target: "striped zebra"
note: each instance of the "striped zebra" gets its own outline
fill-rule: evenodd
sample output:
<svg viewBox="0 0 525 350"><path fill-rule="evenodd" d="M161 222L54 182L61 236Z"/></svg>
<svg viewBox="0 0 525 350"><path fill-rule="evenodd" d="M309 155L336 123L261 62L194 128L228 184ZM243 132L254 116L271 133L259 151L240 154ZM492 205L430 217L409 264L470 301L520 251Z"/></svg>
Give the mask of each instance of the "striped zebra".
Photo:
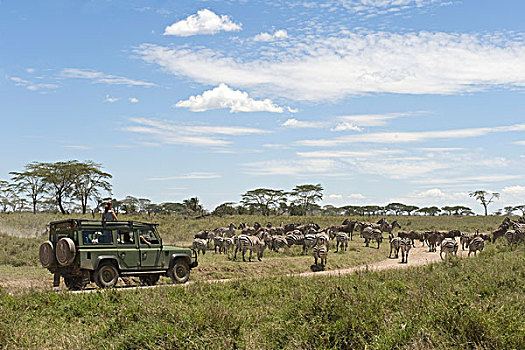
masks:
<svg viewBox="0 0 525 350"><path fill-rule="evenodd" d="M441 259L445 259L443 258L443 254L444 252L446 257L451 254L457 255L458 248L458 244L456 240L452 238L445 238L441 243L440 255Z"/></svg>
<svg viewBox="0 0 525 350"><path fill-rule="evenodd" d="M508 230L504 235L507 240L508 244L516 244L520 242L521 241L525 241L525 232L517 230Z"/></svg>
<svg viewBox="0 0 525 350"><path fill-rule="evenodd" d="M223 240L223 252L229 256L230 252L234 250L233 249L235 245L235 237L225 237Z"/></svg>
<svg viewBox="0 0 525 350"><path fill-rule="evenodd" d="M397 259L399 255L400 246L401 244L402 238L398 237L394 237L393 234L391 234L389 235L390 245L390 249L389 258L392 258L392 254L394 251L395 255L393 258Z"/></svg>
<svg viewBox="0 0 525 350"><path fill-rule="evenodd" d="M320 263L323 268L327 263L327 259L328 251L327 242L326 240L322 238L318 238L314 247L313 248L314 264L317 265L318 263L318 258L320 261Z"/></svg>
<svg viewBox="0 0 525 350"><path fill-rule="evenodd" d="M348 247L349 241L350 239L347 233L343 232L340 231L335 234L336 248L336 254L338 251L340 246L342 251L346 251Z"/></svg>
<svg viewBox="0 0 525 350"><path fill-rule="evenodd" d="M221 236L215 236L214 239L214 250L216 254L218 248L219 253L222 253L223 247L224 238Z"/></svg>
<svg viewBox="0 0 525 350"><path fill-rule="evenodd" d="M468 256L472 253L473 251L475 256L478 250L481 251L484 249L484 242L483 238L479 236L474 236L476 237L472 237L468 244L469 251Z"/></svg>
<svg viewBox="0 0 525 350"><path fill-rule="evenodd" d="M382 234L381 230L377 229L374 229L370 227L365 227L362 232L362 236L365 240L365 246L368 247L371 240L376 240L377 242L377 249L379 249L381 241L382 241Z"/></svg>
<svg viewBox="0 0 525 350"><path fill-rule="evenodd" d="M304 235L303 244L303 252L304 254L308 254L309 250L315 246L317 242L317 235L312 233L309 233Z"/></svg>
<svg viewBox="0 0 525 350"><path fill-rule="evenodd" d="M288 242L285 236L273 236L272 239L272 249L276 252L277 252L282 248L288 248Z"/></svg>
<svg viewBox="0 0 525 350"><path fill-rule="evenodd" d="M207 239L195 238L192 245L193 249L197 251L197 253L198 255L201 251L204 256L208 247L208 241Z"/></svg>
<svg viewBox="0 0 525 350"><path fill-rule="evenodd" d="M410 238L405 238L400 240L400 247L402 258L401 263L408 263L408 258L409 252L412 246L412 242Z"/></svg>
<svg viewBox="0 0 525 350"><path fill-rule="evenodd" d="M234 262L236 260L237 252L241 249L242 253L243 262L246 262L245 257L246 250L250 250L249 261L251 263L252 254L254 250L258 260L262 262L262 258L264 249L264 242L262 238L262 234L260 232L258 236L251 236L242 234L237 237L237 242L234 257Z"/></svg>
<svg viewBox="0 0 525 350"><path fill-rule="evenodd" d="M290 247L293 245L301 245L302 247L304 240L304 235L300 232L302 231L295 230L290 233L286 234L285 239L286 237L288 247Z"/></svg>

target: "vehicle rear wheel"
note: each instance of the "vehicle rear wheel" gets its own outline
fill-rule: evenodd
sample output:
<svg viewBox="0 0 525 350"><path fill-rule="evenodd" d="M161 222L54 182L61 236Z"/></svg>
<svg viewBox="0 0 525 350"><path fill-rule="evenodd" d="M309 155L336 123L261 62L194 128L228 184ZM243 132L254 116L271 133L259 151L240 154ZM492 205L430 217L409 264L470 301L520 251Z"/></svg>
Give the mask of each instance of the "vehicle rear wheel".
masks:
<svg viewBox="0 0 525 350"><path fill-rule="evenodd" d="M140 276L139 278L142 286L152 286L156 285L159 280L160 276L157 274L156 275L152 275Z"/></svg>
<svg viewBox="0 0 525 350"><path fill-rule="evenodd" d="M104 263L95 271L95 282L99 288L110 288L115 286L119 278L119 274L117 268L111 263Z"/></svg>
<svg viewBox="0 0 525 350"><path fill-rule="evenodd" d="M73 277L64 277L64 282L67 288L72 291L84 289L85 285L81 276L75 276Z"/></svg>
<svg viewBox="0 0 525 350"><path fill-rule="evenodd" d="M189 280L190 270L189 266L186 260L181 259L177 259L174 263L170 268L168 271L168 274L171 279L174 283L184 283L188 281Z"/></svg>

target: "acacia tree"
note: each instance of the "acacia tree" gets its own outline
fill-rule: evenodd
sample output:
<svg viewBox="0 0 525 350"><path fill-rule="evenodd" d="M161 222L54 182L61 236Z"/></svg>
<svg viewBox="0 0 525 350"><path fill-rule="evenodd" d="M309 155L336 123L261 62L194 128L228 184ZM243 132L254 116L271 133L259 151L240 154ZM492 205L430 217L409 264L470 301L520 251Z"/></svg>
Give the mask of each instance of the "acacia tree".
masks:
<svg viewBox="0 0 525 350"><path fill-rule="evenodd" d="M104 190L111 194L111 185L108 180L113 176L106 172L102 171L102 166L92 161L87 161L85 162L78 162L75 164L69 165L73 167L73 172L77 174L73 183L73 197L80 200L83 214L87 213L87 204L90 199L95 199L100 197L100 190Z"/></svg>
<svg viewBox="0 0 525 350"><path fill-rule="evenodd" d="M0 204L2 207L2 212L6 212L8 208L10 200L9 201L10 193L10 189L9 182L4 180L0 180Z"/></svg>
<svg viewBox="0 0 525 350"><path fill-rule="evenodd" d="M198 197L194 197L187 199L183 200L183 206L189 211L193 213L200 214L204 213L203 212L203 208L199 201Z"/></svg>
<svg viewBox="0 0 525 350"><path fill-rule="evenodd" d="M303 185L298 185L292 190L290 194L295 197L295 201L298 206L302 207L305 216L311 208L311 206L315 204L315 202L322 200L323 196L322 191L325 189L319 184L314 185L312 184L307 184Z"/></svg>
<svg viewBox="0 0 525 350"><path fill-rule="evenodd" d="M484 208L485 216L488 216L488 205L492 203L495 200L499 198L500 194L496 192L490 192L483 190L476 190L478 191L473 191L469 193L469 196L474 198L480 202Z"/></svg>
<svg viewBox="0 0 525 350"><path fill-rule="evenodd" d="M272 210L279 207L280 203L286 202L286 197L287 193L282 190L278 190L262 188L251 190L242 195L242 201L243 205L253 208L259 211L263 216L269 216Z"/></svg>
<svg viewBox="0 0 525 350"><path fill-rule="evenodd" d="M29 197L31 197L33 214L36 214L38 204L46 192L46 183L44 180L44 174L38 162L33 162L25 166L25 170L21 172L10 172L14 186L18 191L23 192Z"/></svg>
<svg viewBox="0 0 525 350"><path fill-rule="evenodd" d="M505 215L509 216L513 215L513 213L516 209L516 207L511 206L507 206L503 208L505 212Z"/></svg>
<svg viewBox="0 0 525 350"><path fill-rule="evenodd" d="M74 192L74 185L78 174L77 169L79 162L75 160L71 161L50 163L36 163L42 172L43 180L46 184L48 193L54 198L59 209L62 214L68 214L64 206L65 206L67 199L72 197Z"/></svg>
<svg viewBox="0 0 525 350"><path fill-rule="evenodd" d="M434 216L440 212L442 210L435 206L431 206L433 207L426 207L418 209L417 212L423 213L423 214L431 216Z"/></svg>

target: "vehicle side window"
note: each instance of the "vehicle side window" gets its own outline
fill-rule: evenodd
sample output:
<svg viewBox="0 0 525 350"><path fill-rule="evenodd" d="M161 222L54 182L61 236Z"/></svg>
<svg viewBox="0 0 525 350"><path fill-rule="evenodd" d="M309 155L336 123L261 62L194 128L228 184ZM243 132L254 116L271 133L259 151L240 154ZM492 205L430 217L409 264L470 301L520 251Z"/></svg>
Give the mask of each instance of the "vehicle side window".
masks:
<svg viewBox="0 0 525 350"><path fill-rule="evenodd" d="M82 239L84 244L111 244L113 243L113 239L112 232L111 230L83 230L82 233Z"/></svg>
<svg viewBox="0 0 525 350"><path fill-rule="evenodd" d="M135 243L134 231L124 230L118 230L117 238L118 244L125 245L134 245Z"/></svg>
<svg viewBox="0 0 525 350"><path fill-rule="evenodd" d="M159 244L160 242L157 235L156 234L152 229L140 229L139 232L140 237L143 237L146 241L151 243L152 244ZM140 242L140 244L145 245L148 243L144 242L141 238Z"/></svg>

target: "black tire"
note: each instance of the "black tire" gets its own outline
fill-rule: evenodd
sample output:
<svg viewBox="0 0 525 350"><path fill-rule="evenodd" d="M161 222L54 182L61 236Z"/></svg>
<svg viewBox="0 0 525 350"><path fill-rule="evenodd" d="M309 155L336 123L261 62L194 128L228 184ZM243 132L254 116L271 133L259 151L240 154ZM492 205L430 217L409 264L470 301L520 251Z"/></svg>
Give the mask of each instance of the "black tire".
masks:
<svg viewBox="0 0 525 350"><path fill-rule="evenodd" d="M64 277L64 282L67 288L72 291L81 290L85 287L85 285L81 276L76 276L74 277Z"/></svg>
<svg viewBox="0 0 525 350"><path fill-rule="evenodd" d="M115 286L117 282L119 277L119 273L116 267L111 263L104 263L98 267L98 268L95 272L95 282L99 288L111 288Z"/></svg>
<svg viewBox="0 0 525 350"><path fill-rule="evenodd" d="M39 249L39 259L43 267L47 268L55 264L56 262L55 254L55 250L53 245L51 241L47 241L43 243L42 243Z"/></svg>
<svg viewBox="0 0 525 350"><path fill-rule="evenodd" d="M186 283L189 279L190 273L190 269L188 264L186 260L184 259L177 259L174 263L169 269L168 274L171 279L173 283Z"/></svg>
<svg viewBox="0 0 525 350"><path fill-rule="evenodd" d="M156 274L155 275L151 275L141 276L139 277L141 285L146 286L152 286L156 285L159 280L160 276L161 275Z"/></svg>

